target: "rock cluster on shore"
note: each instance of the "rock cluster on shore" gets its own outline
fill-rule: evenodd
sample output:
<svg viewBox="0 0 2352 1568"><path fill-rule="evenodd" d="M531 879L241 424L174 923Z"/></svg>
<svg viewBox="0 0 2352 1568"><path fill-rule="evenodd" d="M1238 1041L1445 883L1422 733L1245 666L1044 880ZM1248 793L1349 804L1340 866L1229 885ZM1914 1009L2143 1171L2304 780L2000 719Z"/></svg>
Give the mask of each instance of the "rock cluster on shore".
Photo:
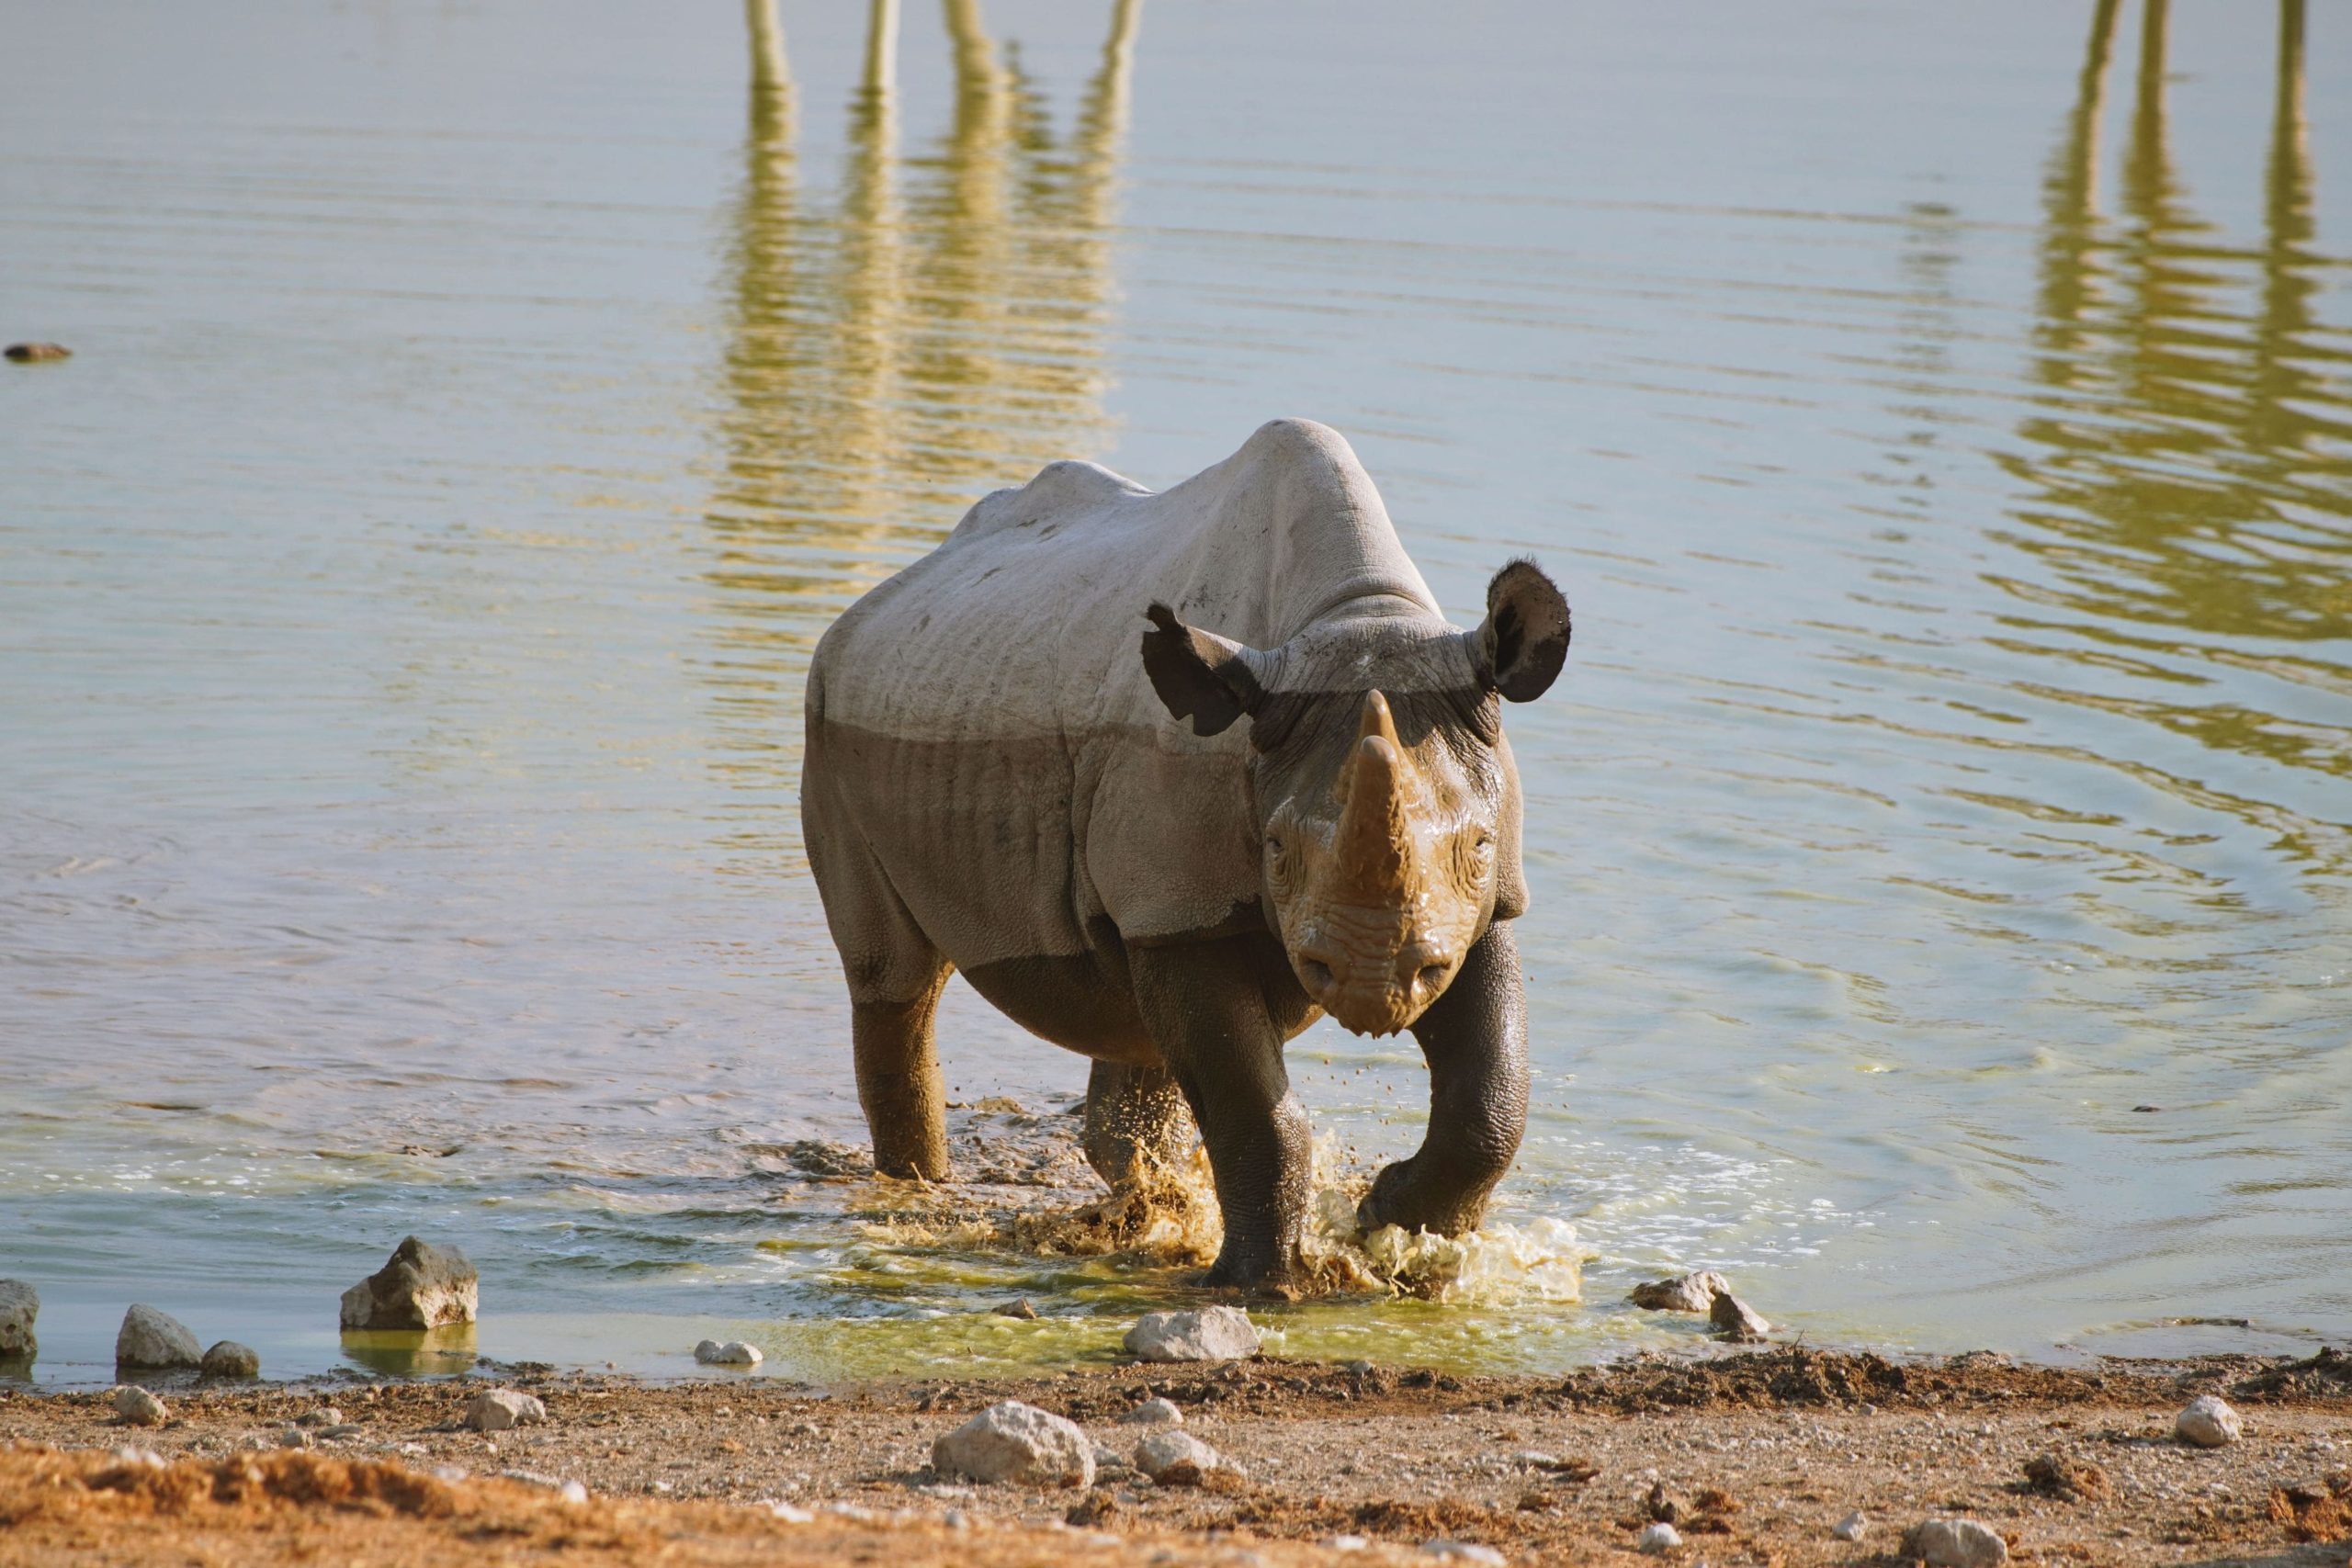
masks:
<svg viewBox="0 0 2352 1568"><path fill-rule="evenodd" d="M461 1252L405 1237L380 1271L345 1292L339 1306L344 1329L423 1329L474 1320L478 1307L478 1277ZM143 1302L129 1306L118 1332L114 1355L119 1371L196 1371L208 1379L252 1379L260 1375L261 1359L254 1348L224 1338L205 1349L184 1322ZM0 1280L0 1362L36 1358L39 1347L35 1328L40 1306L39 1292L28 1280ZM757 1350L739 1345L729 1348L749 1351L752 1364L760 1359Z"/></svg>

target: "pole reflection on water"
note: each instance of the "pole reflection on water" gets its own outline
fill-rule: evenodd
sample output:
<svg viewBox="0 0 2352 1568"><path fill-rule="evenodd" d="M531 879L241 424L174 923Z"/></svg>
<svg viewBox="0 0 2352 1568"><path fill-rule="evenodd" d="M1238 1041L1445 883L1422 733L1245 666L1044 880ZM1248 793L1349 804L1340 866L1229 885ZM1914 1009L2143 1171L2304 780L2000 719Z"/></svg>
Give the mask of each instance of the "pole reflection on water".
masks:
<svg viewBox="0 0 2352 1568"><path fill-rule="evenodd" d="M2352 637L2352 461L2339 446L2352 427L2340 374L2346 354L2315 333L2312 305L2325 260L2309 250L2311 171L2302 122L2302 3L2280 0L2276 114L2265 184L2265 241L2257 250L2233 247L2195 214L2172 163L2165 132L2166 0L2147 0L2121 180L2121 215L2110 220L2097 209L2097 131L2118 4L2102 0L2094 16L2076 107L2047 181L2033 412L2019 427L2032 452L2007 460L2036 494L2016 515L2033 531L2011 538L2050 569L2032 610L2086 617L2066 626L2098 644L2075 657L2133 667L2177 690L2213 686L2228 670L2264 676L2276 712L2245 703L2077 694L2075 698L2196 737L2202 744L2340 777L2352 773L2352 737L2342 722L2343 666L2309 650ZM2328 872L2352 866L2352 830L2335 818L2289 819L2260 800L2230 800L2183 778L2171 785L2208 804L2276 825L2283 850ZM2022 609L2012 621L2023 629L2054 629Z"/></svg>
<svg viewBox="0 0 2352 1568"><path fill-rule="evenodd" d="M848 150L837 196L829 207L806 199L796 158L791 84L755 85L728 263L733 308L725 356L725 477L706 514L717 548L707 580L724 601L712 679L724 685L723 769L754 771L787 786L797 773L798 691L816 637L854 593L938 540L964 506L988 489L1019 483L1055 458L1100 455L1110 440L1103 339L1109 318L1117 175L1141 0L1115 0L1100 61L1068 136L1056 136L1035 85L1004 61L976 0L942 0L954 65L952 122L936 145L910 159L899 154L896 0L871 0L862 87L850 100ZM749 855L800 857L786 819L743 823L733 848Z"/></svg>

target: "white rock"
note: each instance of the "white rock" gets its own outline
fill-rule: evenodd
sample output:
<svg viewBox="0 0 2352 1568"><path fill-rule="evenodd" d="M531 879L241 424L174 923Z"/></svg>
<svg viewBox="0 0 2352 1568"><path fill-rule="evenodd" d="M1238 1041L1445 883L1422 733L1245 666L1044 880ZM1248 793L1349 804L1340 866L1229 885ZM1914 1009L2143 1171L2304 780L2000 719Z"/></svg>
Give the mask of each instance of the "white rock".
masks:
<svg viewBox="0 0 2352 1568"><path fill-rule="evenodd" d="M302 1414L295 1418L295 1425L311 1428L336 1426L344 1424L344 1416L338 1407L329 1405L314 1408Z"/></svg>
<svg viewBox="0 0 2352 1568"><path fill-rule="evenodd" d="M503 1389L486 1391L476 1394L468 1402L464 1423L472 1429L486 1432L501 1431L523 1425L545 1423L548 1418L543 1404L537 1396Z"/></svg>
<svg viewBox="0 0 2352 1568"><path fill-rule="evenodd" d="M1135 1467L1159 1485L1198 1485L1211 1473L1221 1471L1238 1477L1239 1468L1206 1442L1183 1431L1163 1431L1143 1440L1135 1450Z"/></svg>
<svg viewBox="0 0 2352 1568"><path fill-rule="evenodd" d="M1525 1470L1550 1471L1558 1470L1560 1462L1555 1455L1539 1450L1522 1450L1513 1455L1510 1462L1515 1468Z"/></svg>
<svg viewBox="0 0 2352 1568"><path fill-rule="evenodd" d="M137 1467L156 1470L167 1469L167 1461L155 1450L126 1446L113 1450L113 1456L119 1463Z"/></svg>
<svg viewBox="0 0 2352 1568"><path fill-rule="evenodd" d="M933 1467L943 1475L961 1475L984 1483L1010 1481L1036 1484L1091 1485L1096 1472L1091 1442L1081 1429L1065 1418L1016 1401L1003 1401L986 1409L962 1426L936 1438L933 1450Z"/></svg>
<svg viewBox="0 0 2352 1568"><path fill-rule="evenodd" d="M200 1366L202 1350L192 1333L174 1317L150 1306L136 1303L128 1309L115 1344L117 1366L154 1369Z"/></svg>
<svg viewBox="0 0 2352 1568"><path fill-rule="evenodd" d="M1327 1549L1345 1552L1361 1551L1368 1549L1371 1543L1367 1538L1352 1534L1342 1534L1325 1538L1318 1543Z"/></svg>
<svg viewBox="0 0 2352 1568"><path fill-rule="evenodd" d="M1917 1526L1907 1534L1905 1544L1906 1554L1921 1558L1932 1568L1996 1568L2008 1560L2008 1549L2003 1537L1979 1521L1963 1518L1930 1518Z"/></svg>
<svg viewBox="0 0 2352 1568"><path fill-rule="evenodd" d="M1125 1424L1149 1425L1182 1425L1184 1418L1181 1408L1164 1397L1155 1397L1137 1405L1118 1418Z"/></svg>
<svg viewBox="0 0 2352 1568"><path fill-rule="evenodd" d="M559 1489L559 1495L568 1504L581 1505L588 1502L589 1493L583 1483L576 1480L567 1480Z"/></svg>
<svg viewBox="0 0 2352 1568"><path fill-rule="evenodd" d="M1861 1540L1869 1529L1869 1521L1863 1513L1858 1511L1851 1513L1835 1526L1832 1530L1833 1538L1841 1541L1854 1542Z"/></svg>
<svg viewBox="0 0 2352 1568"><path fill-rule="evenodd" d="M1125 1337L1125 1348L1142 1360L1159 1362L1195 1362L1244 1359L1257 1355L1262 1344L1258 1331L1242 1310L1224 1304L1192 1312L1162 1312L1144 1314Z"/></svg>
<svg viewBox="0 0 2352 1568"><path fill-rule="evenodd" d="M113 1404L119 1416L125 1424L140 1426L160 1426L168 1419L169 1412L165 1403L145 1389L131 1385L122 1385L114 1390Z"/></svg>
<svg viewBox="0 0 2352 1568"><path fill-rule="evenodd" d="M1431 1539L1421 1543L1419 1550L1424 1554L1448 1560L1498 1565L1508 1561L1498 1550L1485 1545L1443 1539Z"/></svg>
<svg viewBox="0 0 2352 1568"><path fill-rule="evenodd" d="M31 1283L12 1280L0 1280L0 1359L32 1359L39 1352L35 1326L40 1308L39 1294Z"/></svg>
<svg viewBox="0 0 2352 1568"><path fill-rule="evenodd" d="M2241 1419L2233 1408L2219 1396L2209 1394L2198 1397L2178 1414L2176 1423L2176 1437L2199 1448L2217 1448L2235 1442L2242 1435L2243 1428Z"/></svg>
<svg viewBox="0 0 2352 1568"><path fill-rule="evenodd" d="M200 1359L200 1371L208 1377L247 1379L258 1377L260 1362L257 1351L241 1343L222 1340L207 1349Z"/></svg>
<svg viewBox="0 0 2352 1568"><path fill-rule="evenodd" d="M311 1432L298 1426L288 1426L281 1434L280 1447L296 1450L307 1450L315 1446L315 1440Z"/></svg>
<svg viewBox="0 0 2352 1568"><path fill-rule="evenodd" d="M787 1502L775 1501L768 1504L769 1510L775 1518L786 1523L804 1524L813 1522L815 1517L812 1511Z"/></svg>
<svg viewBox="0 0 2352 1568"><path fill-rule="evenodd" d="M1642 1530L1636 1540L1636 1550L1648 1554L1661 1554L1680 1548L1683 1540L1671 1524L1657 1522L1649 1525Z"/></svg>
<svg viewBox="0 0 2352 1568"><path fill-rule="evenodd" d="M696 1362L706 1364L741 1366L756 1366L763 1360L763 1352L756 1347L742 1341L719 1342L705 1339L697 1344L695 1352Z"/></svg>
<svg viewBox="0 0 2352 1568"><path fill-rule="evenodd" d="M1724 1275L1714 1271L1699 1271L1670 1279L1636 1285L1629 1297L1634 1305L1651 1310L1669 1310L1700 1313L1709 1312L1717 1294L1729 1293L1730 1288Z"/></svg>

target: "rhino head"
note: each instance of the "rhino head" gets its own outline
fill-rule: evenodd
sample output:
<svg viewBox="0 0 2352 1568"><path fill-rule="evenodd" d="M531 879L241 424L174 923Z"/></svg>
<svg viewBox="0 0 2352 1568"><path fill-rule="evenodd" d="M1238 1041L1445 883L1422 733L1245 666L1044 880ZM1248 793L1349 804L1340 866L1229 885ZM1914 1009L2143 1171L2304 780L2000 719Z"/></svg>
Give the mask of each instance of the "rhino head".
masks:
<svg viewBox="0 0 2352 1568"><path fill-rule="evenodd" d="M1518 783L1500 728L1499 699L1526 702L1543 694L1562 668L1570 637L1569 609L1556 586L1529 560L1510 562L1489 583L1486 621L1466 634L1424 616L1368 615L1320 621L1275 649L1257 650L1180 622L1166 605L1152 604L1142 652L1147 672L1168 711L1206 736L1250 718L1254 807L1262 844L1262 903L1299 982L1313 1002L1353 1032L1385 1035L1409 1027L1442 992L1497 912L1519 899Z"/></svg>

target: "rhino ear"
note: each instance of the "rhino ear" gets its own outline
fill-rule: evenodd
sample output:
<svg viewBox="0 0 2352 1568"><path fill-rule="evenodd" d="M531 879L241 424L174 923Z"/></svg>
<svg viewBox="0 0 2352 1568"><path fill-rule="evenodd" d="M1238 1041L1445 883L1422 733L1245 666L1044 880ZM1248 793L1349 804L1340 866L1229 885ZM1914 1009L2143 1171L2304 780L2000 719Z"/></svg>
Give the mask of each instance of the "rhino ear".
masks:
<svg viewBox="0 0 2352 1568"><path fill-rule="evenodd" d="M1512 702L1528 702L1541 696L1554 682L1564 664L1572 632L1569 607L1558 588L1531 559L1521 558L1510 561L1491 581L1487 592L1487 616L1479 628L1464 637L1481 682Z"/></svg>
<svg viewBox="0 0 2352 1568"><path fill-rule="evenodd" d="M1168 606L1155 603L1146 612L1154 628L1142 636L1143 663L1155 692L1174 718L1191 718L1194 734L1208 737L1222 732L1243 716L1254 711L1265 694L1251 666L1252 651L1238 643L1181 623Z"/></svg>

